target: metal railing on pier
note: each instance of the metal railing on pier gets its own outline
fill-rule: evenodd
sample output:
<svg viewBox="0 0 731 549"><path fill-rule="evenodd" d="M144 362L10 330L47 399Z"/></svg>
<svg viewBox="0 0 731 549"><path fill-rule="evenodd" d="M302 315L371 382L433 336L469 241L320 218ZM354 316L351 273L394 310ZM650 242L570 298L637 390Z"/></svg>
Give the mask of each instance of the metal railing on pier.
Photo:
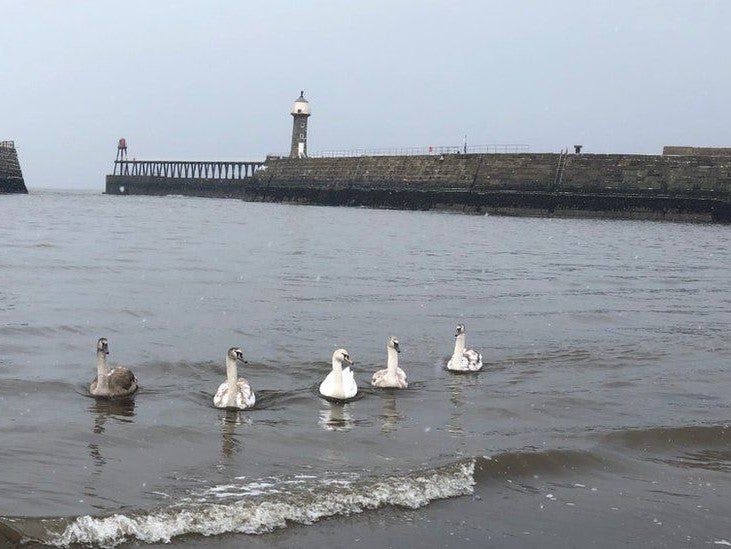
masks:
<svg viewBox="0 0 731 549"><path fill-rule="evenodd" d="M253 176L264 163L260 161L161 161L139 160L115 160L114 165L113 175L146 176L177 178L212 179L244 179Z"/></svg>
<svg viewBox="0 0 731 549"><path fill-rule="evenodd" d="M406 156L429 155L458 154L478 154L525 153L529 151L529 146L526 144L486 144L488 145L467 146L463 145L459 146L454 145L450 146L437 146L402 148L362 149L334 150L324 151L308 156L325 158L371 156Z"/></svg>

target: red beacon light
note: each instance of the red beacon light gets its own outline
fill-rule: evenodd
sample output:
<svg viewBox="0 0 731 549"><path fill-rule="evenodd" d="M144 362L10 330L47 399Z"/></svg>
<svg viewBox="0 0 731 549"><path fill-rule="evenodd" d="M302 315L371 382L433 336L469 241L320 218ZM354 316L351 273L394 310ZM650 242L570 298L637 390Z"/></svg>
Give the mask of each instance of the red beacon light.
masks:
<svg viewBox="0 0 731 549"><path fill-rule="evenodd" d="M125 138L121 138L118 140L117 155L116 160L118 161L122 160L126 160L127 156L127 143Z"/></svg>

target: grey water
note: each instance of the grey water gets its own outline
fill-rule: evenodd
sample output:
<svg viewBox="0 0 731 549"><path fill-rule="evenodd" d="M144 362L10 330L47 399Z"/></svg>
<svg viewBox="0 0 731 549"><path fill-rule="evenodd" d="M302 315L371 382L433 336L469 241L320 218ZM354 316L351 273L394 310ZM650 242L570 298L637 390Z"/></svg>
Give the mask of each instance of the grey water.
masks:
<svg viewBox="0 0 731 549"><path fill-rule="evenodd" d="M0 196L0 541L62 546L241 545L321 547L322 543L361 545L611 547L623 544L675 547L731 545L731 230L726 226L634 221L538 219L270 204L180 197L117 197L83 191L36 191L26 196ZM120 401L94 400L85 389L95 374L95 343L102 336L109 338L111 364L131 367L143 386L133 398ZM241 346L249 363L239 370L258 394L256 409L238 412L214 409L211 396L225 377L224 355L230 346ZM350 352L360 390L357 400L341 405L318 398L316 387L329 371L332 352L342 346ZM385 365L387 336L398 336L410 387L403 391L370 389L370 376ZM464 376L445 371L458 321L466 325L468 346L483 353L484 371Z"/></svg>

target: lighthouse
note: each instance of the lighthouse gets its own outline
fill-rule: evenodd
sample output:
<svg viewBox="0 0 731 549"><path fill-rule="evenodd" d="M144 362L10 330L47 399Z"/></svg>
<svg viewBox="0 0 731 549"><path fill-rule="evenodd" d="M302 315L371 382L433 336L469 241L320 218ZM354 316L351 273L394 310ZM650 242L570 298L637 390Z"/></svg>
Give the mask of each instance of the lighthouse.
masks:
<svg viewBox="0 0 731 549"><path fill-rule="evenodd" d="M307 158L307 126L308 118L311 114L309 103L304 97L302 90L300 95L295 101L291 113L293 117L293 127L290 158Z"/></svg>

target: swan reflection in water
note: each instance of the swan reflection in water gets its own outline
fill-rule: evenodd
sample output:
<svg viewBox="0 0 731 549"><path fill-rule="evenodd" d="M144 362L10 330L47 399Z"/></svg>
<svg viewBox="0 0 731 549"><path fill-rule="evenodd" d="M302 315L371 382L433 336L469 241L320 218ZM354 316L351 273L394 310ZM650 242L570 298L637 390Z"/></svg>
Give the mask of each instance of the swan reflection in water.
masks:
<svg viewBox="0 0 731 549"><path fill-rule="evenodd" d="M93 423L92 432L96 435L100 435L104 433L107 428L107 422L112 419L122 423L133 423L135 414L135 402L134 398L122 398L120 399L94 399L90 405L89 410L92 414L94 419ZM97 437L93 437L88 446L94 466L93 474L101 474L102 467L106 462L101 450Z"/></svg>
<svg viewBox="0 0 731 549"><path fill-rule="evenodd" d="M396 431L398 428L398 424L402 421L403 417L398 411L396 407L396 397L393 395L385 395L381 397L382 410L379 418L381 421L381 431L385 434L389 434Z"/></svg>
<svg viewBox="0 0 731 549"><path fill-rule="evenodd" d="M221 462L230 460L243 446L240 435L236 431L238 426L251 424L251 419L244 414L241 414L239 410L233 409L225 409L225 414L220 417L219 422L221 426L221 435L222 439L221 454Z"/></svg>
<svg viewBox="0 0 731 549"><path fill-rule="evenodd" d="M330 431L348 431L352 429L355 423L349 412L349 404L343 404L332 402L328 402L326 409L320 411L319 424L323 429Z"/></svg>
<svg viewBox="0 0 731 549"><path fill-rule="evenodd" d="M93 400L89 407L89 411L94 415L94 423L93 432L96 434L104 433L106 424L109 419L115 419L121 423L133 423L135 414L135 398L106 399L98 398Z"/></svg>
<svg viewBox="0 0 731 549"><path fill-rule="evenodd" d="M463 435L464 433L462 422L463 410L464 408L462 376L454 376L447 383L447 387L450 395L449 399L452 404L447 430L451 435Z"/></svg>

